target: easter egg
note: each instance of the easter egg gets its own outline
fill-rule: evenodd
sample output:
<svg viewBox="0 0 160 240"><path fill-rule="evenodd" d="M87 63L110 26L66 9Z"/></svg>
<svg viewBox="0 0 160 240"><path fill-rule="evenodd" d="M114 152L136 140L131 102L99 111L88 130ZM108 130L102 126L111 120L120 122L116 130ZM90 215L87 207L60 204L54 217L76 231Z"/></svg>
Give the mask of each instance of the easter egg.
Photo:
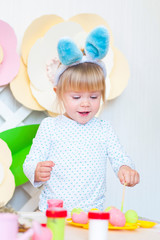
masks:
<svg viewBox="0 0 160 240"><path fill-rule="evenodd" d="M83 224L87 224L88 222L88 214L84 212L81 208L74 208L71 212L71 217L73 222L76 223Z"/></svg>
<svg viewBox="0 0 160 240"><path fill-rule="evenodd" d="M125 214L126 222L131 223L136 223L138 220L138 215L136 211L132 210L128 210Z"/></svg>
<svg viewBox="0 0 160 240"><path fill-rule="evenodd" d="M71 212L71 218L73 214L73 213L77 213L78 214L84 211L80 208L73 208Z"/></svg>
<svg viewBox="0 0 160 240"><path fill-rule="evenodd" d="M79 212L81 213L73 213L72 216L72 221L75 223L83 224L87 224L88 222L88 214L84 212Z"/></svg>
<svg viewBox="0 0 160 240"><path fill-rule="evenodd" d="M109 221L111 225L119 227L123 227L125 225L126 221L125 216L119 209L115 208L111 208L108 212L110 213L110 217Z"/></svg>

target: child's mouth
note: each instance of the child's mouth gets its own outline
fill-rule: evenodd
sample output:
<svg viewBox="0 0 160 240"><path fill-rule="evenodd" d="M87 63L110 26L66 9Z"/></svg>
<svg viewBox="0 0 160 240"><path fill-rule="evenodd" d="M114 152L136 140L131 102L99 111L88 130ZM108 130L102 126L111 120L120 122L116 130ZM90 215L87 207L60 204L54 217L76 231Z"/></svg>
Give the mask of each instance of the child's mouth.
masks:
<svg viewBox="0 0 160 240"><path fill-rule="evenodd" d="M86 116L91 112L87 111L85 112L80 112L78 113L82 116Z"/></svg>

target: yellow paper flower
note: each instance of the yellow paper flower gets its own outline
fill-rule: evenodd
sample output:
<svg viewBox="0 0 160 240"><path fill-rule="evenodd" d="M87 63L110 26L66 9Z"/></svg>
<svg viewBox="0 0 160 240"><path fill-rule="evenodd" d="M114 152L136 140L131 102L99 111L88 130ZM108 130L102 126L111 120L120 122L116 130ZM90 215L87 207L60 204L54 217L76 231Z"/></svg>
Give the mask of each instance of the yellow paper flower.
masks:
<svg viewBox="0 0 160 240"><path fill-rule="evenodd" d="M11 152L6 143L1 139L0 140L0 205L2 206L6 205L11 198L12 198L15 188L15 182L14 177L12 173L9 169L12 163L12 159Z"/></svg>

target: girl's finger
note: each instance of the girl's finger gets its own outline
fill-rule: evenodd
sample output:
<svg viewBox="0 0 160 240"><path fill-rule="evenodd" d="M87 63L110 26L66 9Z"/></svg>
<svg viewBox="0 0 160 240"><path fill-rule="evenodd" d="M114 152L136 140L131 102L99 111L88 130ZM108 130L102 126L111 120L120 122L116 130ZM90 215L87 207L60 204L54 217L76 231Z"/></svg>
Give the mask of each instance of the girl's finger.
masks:
<svg viewBox="0 0 160 240"><path fill-rule="evenodd" d="M48 181L50 178L51 177L41 177L40 176L39 181L44 182Z"/></svg>
<svg viewBox="0 0 160 240"><path fill-rule="evenodd" d="M135 177L135 184L138 184L140 180L139 174L137 173Z"/></svg>
<svg viewBox="0 0 160 240"><path fill-rule="evenodd" d="M40 178L44 178L49 177L51 176L50 172L41 172L39 175Z"/></svg>
<svg viewBox="0 0 160 240"><path fill-rule="evenodd" d="M51 172L52 171L52 167L42 167L42 165L39 169L40 172Z"/></svg>
<svg viewBox="0 0 160 240"><path fill-rule="evenodd" d="M52 167L56 164L52 161L43 161L45 162L41 162L41 167Z"/></svg>
<svg viewBox="0 0 160 240"><path fill-rule="evenodd" d="M135 172L131 171L130 176L130 184L129 182L130 186L134 186L135 184L135 176L136 176Z"/></svg>
<svg viewBox="0 0 160 240"><path fill-rule="evenodd" d="M130 181L131 181L129 172L127 170L124 175L124 181L128 187L130 185Z"/></svg>

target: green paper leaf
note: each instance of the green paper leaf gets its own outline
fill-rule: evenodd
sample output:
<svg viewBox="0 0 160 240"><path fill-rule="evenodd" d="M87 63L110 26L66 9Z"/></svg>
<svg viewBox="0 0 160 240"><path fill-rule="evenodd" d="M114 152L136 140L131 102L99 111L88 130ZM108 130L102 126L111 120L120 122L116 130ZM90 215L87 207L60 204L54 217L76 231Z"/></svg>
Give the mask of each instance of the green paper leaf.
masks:
<svg viewBox="0 0 160 240"><path fill-rule="evenodd" d="M0 133L0 138L7 143L8 146L11 151L12 155L12 164L10 167L10 169L14 175L16 187L27 182L28 180L23 171L23 164L27 154L28 154L32 144L32 141L35 136L39 126L39 124L34 124L36 125L30 125L18 127L11 129L5 131Z"/></svg>

